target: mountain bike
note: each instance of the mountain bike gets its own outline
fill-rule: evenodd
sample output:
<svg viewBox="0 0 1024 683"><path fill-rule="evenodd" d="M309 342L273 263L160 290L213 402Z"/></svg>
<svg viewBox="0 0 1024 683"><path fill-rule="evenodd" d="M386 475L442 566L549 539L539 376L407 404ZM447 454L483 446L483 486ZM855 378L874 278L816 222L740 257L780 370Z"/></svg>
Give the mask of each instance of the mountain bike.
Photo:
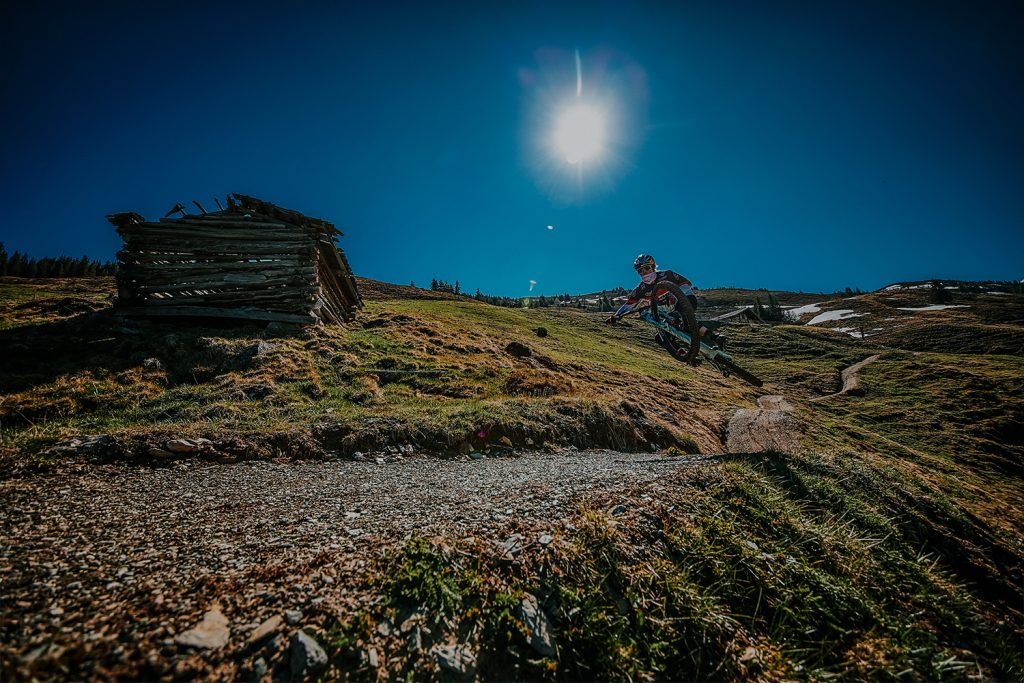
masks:
<svg viewBox="0 0 1024 683"><path fill-rule="evenodd" d="M659 329L658 340L675 359L697 366L702 358L727 377L734 375L756 387L764 386L762 380L736 364L731 355L713 343L701 339L700 334L690 334L700 328L692 305L677 285L670 282L663 282L655 285L650 305L635 312L641 320ZM667 296L675 301L674 308L667 306L669 310L664 313L659 311L659 297Z"/></svg>

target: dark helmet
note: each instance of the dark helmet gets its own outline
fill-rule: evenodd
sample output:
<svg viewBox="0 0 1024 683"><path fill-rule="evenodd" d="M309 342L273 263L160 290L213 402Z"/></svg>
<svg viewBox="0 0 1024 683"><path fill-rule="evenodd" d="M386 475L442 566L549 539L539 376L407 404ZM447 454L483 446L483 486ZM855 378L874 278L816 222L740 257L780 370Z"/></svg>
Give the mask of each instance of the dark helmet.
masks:
<svg viewBox="0 0 1024 683"><path fill-rule="evenodd" d="M648 265L653 269L657 267L654 258L648 254L641 254L634 260L633 269L639 271L642 266Z"/></svg>

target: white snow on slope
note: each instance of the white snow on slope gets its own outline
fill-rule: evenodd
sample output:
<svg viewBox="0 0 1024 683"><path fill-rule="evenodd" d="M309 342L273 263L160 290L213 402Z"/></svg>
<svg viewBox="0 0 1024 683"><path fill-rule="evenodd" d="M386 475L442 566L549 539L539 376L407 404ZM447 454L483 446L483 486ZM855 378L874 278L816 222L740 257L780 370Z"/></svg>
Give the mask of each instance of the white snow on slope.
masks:
<svg viewBox="0 0 1024 683"><path fill-rule="evenodd" d="M956 305L934 304L924 307L901 307L896 309L898 310L916 312L934 311L955 308L964 308L971 307L968 305Z"/></svg>
<svg viewBox="0 0 1024 683"><path fill-rule="evenodd" d="M808 325L814 325L823 322L843 320L848 318L861 317L865 315L856 313L852 310L846 309L836 309L838 310L827 311L816 316L806 323Z"/></svg>
<svg viewBox="0 0 1024 683"><path fill-rule="evenodd" d="M785 314L793 319L797 319L804 314L820 312L820 303L805 305L797 308L793 308L785 311Z"/></svg>

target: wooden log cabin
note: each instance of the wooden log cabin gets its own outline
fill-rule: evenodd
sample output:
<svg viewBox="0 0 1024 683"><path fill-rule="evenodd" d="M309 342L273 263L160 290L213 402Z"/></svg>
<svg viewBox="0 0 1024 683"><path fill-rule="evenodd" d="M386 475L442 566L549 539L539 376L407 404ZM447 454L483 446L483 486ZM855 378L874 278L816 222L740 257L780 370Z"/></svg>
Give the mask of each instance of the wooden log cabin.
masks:
<svg viewBox="0 0 1024 683"><path fill-rule="evenodd" d="M160 221L149 222L134 212L107 215L125 242L117 256L119 261L117 310L123 315L234 318L305 324L340 324L352 318L362 301L346 257L334 240L343 235L331 223L243 195L228 195L225 208L209 213L195 201L199 214L188 214L180 203Z"/></svg>

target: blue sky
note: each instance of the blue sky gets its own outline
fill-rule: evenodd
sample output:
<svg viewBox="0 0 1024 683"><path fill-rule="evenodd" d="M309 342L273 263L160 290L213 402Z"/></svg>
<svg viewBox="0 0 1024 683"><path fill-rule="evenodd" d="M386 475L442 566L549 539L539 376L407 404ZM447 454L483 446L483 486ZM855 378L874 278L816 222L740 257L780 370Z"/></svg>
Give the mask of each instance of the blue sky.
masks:
<svg viewBox="0 0 1024 683"><path fill-rule="evenodd" d="M815 291L931 278L1024 278L1024 54L1020 3L760 2L396 3L196 5L147 3L84 5L6 3L0 14L3 43L0 179L0 238L8 250L112 258L120 243L104 214L133 210L155 220L175 205L236 191L334 221L347 235L341 242L357 274L399 283L443 278L493 294L524 295L533 279L538 293L578 292L634 283L630 262L643 251L702 286L743 286ZM575 51L580 55L583 97L607 117L605 155L580 167L558 157L549 138L558 112L576 97Z"/></svg>

